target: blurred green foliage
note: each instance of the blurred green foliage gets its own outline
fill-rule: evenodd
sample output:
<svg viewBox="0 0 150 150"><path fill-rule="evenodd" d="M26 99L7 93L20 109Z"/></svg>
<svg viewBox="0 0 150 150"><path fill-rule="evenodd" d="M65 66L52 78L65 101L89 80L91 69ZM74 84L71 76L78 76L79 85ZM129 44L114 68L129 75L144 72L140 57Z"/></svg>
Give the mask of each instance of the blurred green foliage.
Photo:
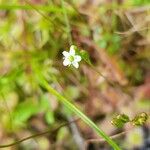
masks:
<svg viewBox="0 0 150 150"><path fill-rule="evenodd" d="M70 99L77 100L86 96L81 92L80 88L76 86L71 79L71 74L75 75L75 76L79 82L86 86L90 83L87 78L83 76L83 69L80 75L80 73L71 69L65 68L62 65L62 51L66 50L70 47L68 38L67 29L60 1L55 1L49 0L44 3L35 3L31 4L17 0L0 0L0 80L0 104L1 124L3 128L10 132L15 132L30 125L30 120L35 117L42 114L43 122L49 126L61 122L67 116L68 112L60 105L54 102L55 98L42 88L37 81L36 70L40 71L48 82L61 93ZM116 13L141 6L146 6L150 4L149 0L128 0L119 5L116 2L102 5L96 9L96 13L94 17L90 17L87 15L91 10L86 14L78 12L78 5L80 5L81 1L72 1L74 0L65 2L65 4L71 26L75 31L77 29L81 38L74 39L74 44L77 44L84 48L84 44L80 43L82 36L92 40L110 56L116 57L120 67L129 81L129 85L134 86L144 83L144 73L148 71L150 51L147 45L140 46L133 40L136 39L136 34L126 37L123 35L115 33L118 31L128 31L130 23L125 21L123 22L121 17ZM79 52L87 63L91 65L90 56L91 58L93 53L89 54L86 49ZM62 128L57 136L58 139L63 139L65 134L67 133L66 128ZM150 38L148 34L144 32L140 33L140 37ZM144 109L148 104L140 101L140 105ZM135 54L131 54L132 50L136 51ZM101 59L96 61L101 63ZM94 21L91 19L96 18Z"/></svg>

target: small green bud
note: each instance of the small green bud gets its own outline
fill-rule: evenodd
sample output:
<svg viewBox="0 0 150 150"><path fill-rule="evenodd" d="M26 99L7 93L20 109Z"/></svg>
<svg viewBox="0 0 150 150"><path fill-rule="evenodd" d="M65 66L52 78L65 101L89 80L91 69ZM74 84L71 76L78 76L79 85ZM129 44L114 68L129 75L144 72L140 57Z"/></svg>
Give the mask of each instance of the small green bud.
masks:
<svg viewBox="0 0 150 150"><path fill-rule="evenodd" d="M129 117L127 115L123 114L119 115L116 117L121 120L121 121L125 123L129 122Z"/></svg>
<svg viewBox="0 0 150 150"><path fill-rule="evenodd" d="M147 120L148 119L148 115L144 112L136 116L135 117L132 121L133 125L140 126L144 125L144 124Z"/></svg>
<svg viewBox="0 0 150 150"><path fill-rule="evenodd" d="M115 116L111 122L113 125L119 128L122 128L123 127L125 123L129 122L130 120L128 116L124 114L119 114L121 115L117 115L116 118Z"/></svg>

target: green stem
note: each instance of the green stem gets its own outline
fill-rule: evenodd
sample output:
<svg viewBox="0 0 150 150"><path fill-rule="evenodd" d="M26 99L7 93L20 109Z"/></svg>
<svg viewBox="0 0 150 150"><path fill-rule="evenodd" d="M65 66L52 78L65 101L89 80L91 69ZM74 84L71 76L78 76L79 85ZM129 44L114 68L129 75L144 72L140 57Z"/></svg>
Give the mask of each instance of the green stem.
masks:
<svg viewBox="0 0 150 150"><path fill-rule="evenodd" d="M68 17L67 12L64 5L64 0L61 0L62 7L65 21L66 22L67 30L68 37L69 41L69 44L72 45L73 41L72 43L71 29L71 28Z"/></svg>

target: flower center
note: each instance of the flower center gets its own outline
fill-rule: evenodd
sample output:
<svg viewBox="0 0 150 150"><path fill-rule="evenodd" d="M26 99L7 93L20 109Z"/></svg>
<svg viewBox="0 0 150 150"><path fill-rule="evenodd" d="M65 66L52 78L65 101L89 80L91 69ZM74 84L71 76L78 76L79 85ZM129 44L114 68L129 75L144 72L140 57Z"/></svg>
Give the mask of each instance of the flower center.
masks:
<svg viewBox="0 0 150 150"><path fill-rule="evenodd" d="M69 61L72 62L74 61L74 57L73 56L69 56Z"/></svg>

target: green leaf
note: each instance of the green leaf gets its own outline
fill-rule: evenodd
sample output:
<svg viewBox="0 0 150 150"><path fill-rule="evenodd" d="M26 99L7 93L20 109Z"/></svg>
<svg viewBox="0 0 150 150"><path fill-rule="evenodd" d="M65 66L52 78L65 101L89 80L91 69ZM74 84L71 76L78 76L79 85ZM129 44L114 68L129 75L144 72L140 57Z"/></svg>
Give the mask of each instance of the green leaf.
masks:
<svg viewBox="0 0 150 150"><path fill-rule="evenodd" d="M19 104L13 114L13 121L16 126L20 126L24 124L30 117L34 115L39 111L39 107L38 104L34 103L33 101L29 99L29 100L26 101Z"/></svg>
<svg viewBox="0 0 150 150"><path fill-rule="evenodd" d="M49 124L53 124L55 121L53 112L50 110L48 110L45 115L46 122Z"/></svg>
<svg viewBox="0 0 150 150"><path fill-rule="evenodd" d="M41 111L47 111L49 109L50 105L50 103L46 95L43 94L40 100L40 104L41 108L40 107Z"/></svg>
<svg viewBox="0 0 150 150"><path fill-rule="evenodd" d="M98 43L101 48L106 48L107 46L107 41L103 39L98 42Z"/></svg>
<svg viewBox="0 0 150 150"><path fill-rule="evenodd" d="M49 99L48 100L47 95L42 95L40 102L40 105L41 109L45 114L45 119L48 124L51 124L55 122L54 114L52 108L51 110L51 105Z"/></svg>
<svg viewBox="0 0 150 150"><path fill-rule="evenodd" d="M84 51L86 50L81 50L80 55L84 61L88 63L89 65L93 65L92 64L90 60L90 58L88 52Z"/></svg>

